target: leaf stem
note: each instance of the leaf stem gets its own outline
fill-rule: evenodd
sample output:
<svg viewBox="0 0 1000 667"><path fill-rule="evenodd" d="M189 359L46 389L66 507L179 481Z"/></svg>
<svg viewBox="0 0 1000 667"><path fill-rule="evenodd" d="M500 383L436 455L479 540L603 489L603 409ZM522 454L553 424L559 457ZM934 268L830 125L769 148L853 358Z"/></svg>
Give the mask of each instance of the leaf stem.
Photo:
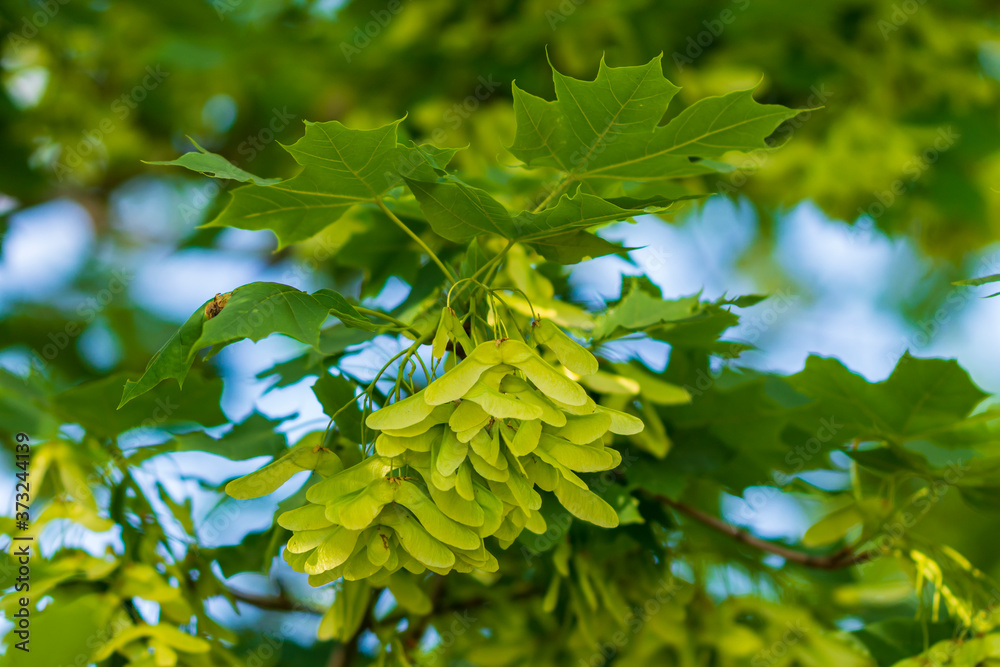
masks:
<svg viewBox="0 0 1000 667"><path fill-rule="evenodd" d="M406 349L400 351L390 358L379 371L368 387L365 392L370 397L381 377L391 364L401 357L406 357L401 365L404 365L408 359L419 347L427 342L431 338L431 334L426 334L413 342L411 346Z"/></svg>
<svg viewBox="0 0 1000 667"><path fill-rule="evenodd" d="M499 263L495 263L487 272L482 282L485 288L492 280L498 270L500 265ZM510 247L509 245L507 249L506 247L503 252L505 254Z"/></svg>
<svg viewBox="0 0 1000 667"><path fill-rule="evenodd" d="M471 281L475 281L482 274L493 267L492 266L502 260L515 243L515 240L509 240L506 246L485 264L476 271L470 279Z"/></svg>
<svg viewBox="0 0 1000 667"><path fill-rule="evenodd" d="M566 175L556 185L536 208L532 210L532 213L537 213L545 209L545 208L555 196L561 193L566 184L570 182L572 176Z"/></svg>
<svg viewBox="0 0 1000 667"><path fill-rule="evenodd" d="M355 310L362 314L383 319L401 328L409 331L418 337L421 333L415 328L388 314L383 312L359 306L354 306Z"/></svg>
<svg viewBox="0 0 1000 667"><path fill-rule="evenodd" d="M509 239L507 244L504 248L491 258L470 277L458 281L456 284L466 281L471 285L478 285L484 289L489 289L487 285L483 282L476 282L479 277L490 270L502 260L517 241ZM449 304L450 302L450 291L449 293ZM462 293L460 289L459 296Z"/></svg>
<svg viewBox="0 0 1000 667"><path fill-rule="evenodd" d="M508 287L493 291L507 291L520 294L528 305L531 313L533 322L538 322L538 317L528 296L522 289L515 287ZM501 300L509 312L512 312L509 306L506 302Z"/></svg>
<svg viewBox="0 0 1000 667"><path fill-rule="evenodd" d="M431 376L426 365L420 356L421 355L413 355L419 363L425 375L426 381L429 382L431 381ZM412 383L412 373L411 375L411 385Z"/></svg>
<svg viewBox="0 0 1000 667"><path fill-rule="evenodd" d="M410 355L421 345L430 340L432 334L429 333L416 340L409 348L399 351L386 362L378 372L363 393L365 397L365 407L363 410L363 415L373 403L372 396L381 377L393 362L405 355ZM365 423L362 419L362 442L366 442L365 431ZM398 384L393 387L393 393L398 386ZM362 452L367 456L367 451ZM392 392L386 398L388 399ZM403 365L407 362L404 360Z"/></svg>
<svg viewBox="0 0 1000 667"><path fill-rule="evenodd" d="M435 262L449 280L454 282L456 278L452 272L430 248L427 244L398 218L385 204L381 198L376 198L375 203L390 219L415 241L416 241L429 256L431 260Z"/></svg>
<svg viewBox="0 0 1000 667"><path fill-rule="evenodd" d="M321 440L321 444L325 446L327 436L337 416L344 410L353 404L356 404L359 397L355 396L353 398L338 409L330 417L327 427Z"/></svg>

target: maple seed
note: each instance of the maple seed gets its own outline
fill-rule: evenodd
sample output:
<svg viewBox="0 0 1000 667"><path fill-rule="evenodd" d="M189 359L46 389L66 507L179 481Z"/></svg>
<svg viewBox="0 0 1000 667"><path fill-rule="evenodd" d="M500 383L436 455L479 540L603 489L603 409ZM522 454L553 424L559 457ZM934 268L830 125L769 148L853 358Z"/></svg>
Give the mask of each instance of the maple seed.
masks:
<svg viewBox="0 0 1000 667"><path fill-rule="evenodd" d="M204 312L206 320L209 320L218 315L228 302L233 292L228 292L224 294L216 294L214 298L205 306Z"/></svg>
<svg viewBox="0 0 1000 667"><path fill-rule="evenodd" d="M424 389L369 414L365 425L382 433L375 440L375 454L350 467L325 475L321 454L340 465L340 459L317 444L309 455L294 452L227 486L227 491L236 498L259 497L273 491L301 469L315 470L326 479L308 488L307 505L284 519L293 532L283 556L295 570L309 574L311 585L322 585L341 577L348 581L370 578L379 582L403 568L417 575L428 569L442 576L451 572L498 571L499 565L482 540L493 535L503 549L509 548L524 529L543 535L547 525L539 511L543 499L534 487L553 493L571 515L603 527L618 526L618 513L575 473L609 471L621 465L622 455L610 446L609 433L631 435L643 430L640 418L596 404L583 387L544 360L534 347L517 340L503 338L460 346L470 353ZM598 360L555 325L544 321L537 328L538 338L568 369L597 372Z"/></svg>

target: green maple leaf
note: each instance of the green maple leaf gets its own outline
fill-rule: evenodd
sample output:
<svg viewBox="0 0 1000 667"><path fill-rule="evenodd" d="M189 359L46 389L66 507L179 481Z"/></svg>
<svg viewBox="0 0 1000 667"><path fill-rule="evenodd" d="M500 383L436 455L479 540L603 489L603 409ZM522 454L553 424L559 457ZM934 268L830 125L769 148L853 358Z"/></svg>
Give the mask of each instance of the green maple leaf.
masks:
<svg viewBox="0 0 1000 667"><path fill-rule="evenodd" d="M702 301L697 294L670 300L664 299L659 289L646 278L627 277L622 280L622 297L597 318L592 335L595 342L604 342L642 331L651 337L677 346L707 349L723 354L738 353L748 348L745 344L733 343L718 340L722 332L738 323L738 316L728 310L729 300L721 299L715 302Z"/></svg>
<svg viewBox="0 0 1000 667"><path fill-rule="evenodd" d="M628 209L606 200L586 193L581 193L571 196L563 195L554 206L535 212L523 211L516 216L515 223L519 231L519 240L532 242L563 234L568 231L586 228L606 222L624 220L648 211L650 207ZM653 207L659 211L666 210L674 201Z"/></svg>
<svg viewBox="0 0 1000 667"><path fill-rule="evenodd" d="M592 83L564 76L552 67L557 100L550 102L529 94L514 85L513 90L517 132L509 151L530 166L550 166L569 172L586 170L599 156L596 152L616 141L625 133L645 134L653 131L668 105L679 89L662 76L659 56L643 66L611 68L602 59L596 79Z"/></svg>
<svg viewBox="0 0 1000 667"><path fill-rule="evenodd" d="M228 301L214 317L208 318L205 312L207 302L194 313L152 358L140 380L126 382L119 408L169 378L176 379L181 386L198 351L211 346L214 352L231 343L245 339L256 341L276 333L283 334L315 348L319 347L321 326L332 312L345 326L373 330L373 326L340 295L326 288L311 295L289 286L273 283L252 283L235 289Z"/></svg>
<svg viewBox="0 0 1000 667"><path fill-rule="evenodd" d="M504 206L483 190L458 183L417 181L406 178L406 184L414 195L435 233L453 242L465 242L481 234L495 234L512 239L518 235L515 223Z"/></svg>
<svg viewBox="0 0 1000 667"><path fill-rule="evenodd" d="M182 423L196 423L206 426L214 426L227 422L219 406L222 393L222 379L205 379L196 373L182 392L179 386L163 386L120 409L116 409L123 383L127 382L125 374L116 374L101 379L81 384L64 391L54 398L53 404L66 421L80 424L93 434L105 437L113 437L127 430L152 424L159 427Z"/></svg>
<svg viewBox="0 0 1000 667"><path fill-rule="evenodd" d="M178 435L173 439L161 445L141 447L129 453L129 460L132 465L136 465L150 458L166 453L193 451L203 451L235 461L245 460L259 456L278 456L288 445L285 435L278 430L282 420L272 420L259 413L254 412L242 422L236 425L227 433L220 438L213 438L206 433L197 431Z"/></svg>
<svg viewBox="0 0 1000 667"><path fill-rule="evenodd" d="M466 242L479 235L494 234L512 241L535 243L551 249L558 239L568 240L572 245L585 246L600 253L596 255L571 252L567 257L578 257L572 264L586 256L598 256L619 251L605 243L571 235L575 231L612 221L625 220L641 213L667 210L675 201L691 197L665 198L644 201L623 199L622 201L635 204L634 208L624 208L615 203L590 194L563 195L555 205L538 211L524 211L512 216L505 206L484 190L453 182L428 182L405 179L435 233L453 242Z"/></svg>
<svg viewBox="0 0 1000 667"><path fill-rule="evenodd" d="M779 437L786 421L786 410L775 401L766 391L766 377L757 377L752 374L743 376L728 370L727 377L717 382L713 390L694 397L691 405L666 408L664 411L674 425L684 429L704 428L735 450L758 454L778 454L783 458L787 451Z"/></svg>
<svg viewBox="0 0 1000 667"><path fill-rule="evenodd" d="M698 297L694 295L672 300L664 300L651 285L643 285L638 281L625 279L623 282L621 299L602 314L597 321L593 334L594 339L600 341L608 340L669 322L681 321L696 315L700 304Z"/></svg>
<svg viewBox="0 0 1000 667"><path fill-rule="evenodd" d="M571 231L531 242L536 250L549 261L569 265L604 256L614 254L627 258L627 252L638 249L625 247L620 244L608 241L592 233L585 231Z"/></svg>
<svg viewBox="0 0 1000 667"><path fill-rule="evenodd" d="M689 474L709 473L729 491L738 493L747 487L772 479L771 470L783 470L787 468L788 445L781 439L791 411L774 398L769 388L772 378L749 371L727 369L715 378L709 388L702 386L695 391L690 404L660 408L660 413L669 424L673 447L668 457L649 464L667 480L678 471L672 469L682 460ZM838 443L831 441L826 447L833 448Z"/></svg>
<svg viewBox="0 0 1000 667"><path fill-rule="evenodd" d="M817 401L801 425L814 428L819 417L831 418L843 426L837 437L884 438L897 443L919 438L934 439L935 433L958 426L987 395L974 384L966 371L953 360L915 358L907 352L899 361L891 376L883 382L873 383L850 371L840 362L834 359L813 356L808 359L804 370L788 379L789 384L799 392Z"/></svg>
<svg viewBox="0 0 1000 667"><path fill-rule="evenodd" d="M675 179L720 171L727 166L712 161L731 151L749 151L768 147L764 140L784 121L802 112L777 105L762 105L753 100L753 89L703 99L685 109L664 126L657 125L679 89L663 77L660 55L643 66L611 68L602 61L595 81L580 81L553 71L557 100L547 101L513 86L517 131L509 151L530 167L549 166L564 172L563 185L579 181L598 194L608 192L623 182L662 183Z"/></svg>
<svg viewBox="0 0 1000 667"><path fill-rule="evenodd" d="M253 183L235 190L229 203L219 216L204 226L209 227L233 227L249 230L270 230L277 236L279 249L309 238L336 221L352 206L374 203L400 182L401 174L423 179L434 179L457 150L399 143L397 135L399 121L371 130L352 130L336 121L306 124L305 135L291 146L283 146L304 169L296 176L284 181L259 179L232 165L219 156L190 153L166 164L174 164L204 173Z"/></svg>

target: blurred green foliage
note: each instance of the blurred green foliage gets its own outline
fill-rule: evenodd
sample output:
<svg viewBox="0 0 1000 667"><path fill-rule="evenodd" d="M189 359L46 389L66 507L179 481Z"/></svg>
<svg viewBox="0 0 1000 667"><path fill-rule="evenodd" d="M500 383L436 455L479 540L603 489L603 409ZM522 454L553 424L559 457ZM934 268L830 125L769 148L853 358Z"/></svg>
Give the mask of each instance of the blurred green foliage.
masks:
<svg viewBox="0 0 1000 667"><path fill-rule="evenodd" d="M551 64L568 76L592 81L602 54L610 66L639 65L662 55L663 75L681 88L664 119L708 96L756 87L756 101L805 110L785 121L769 139L775 150L752 151L683 178L675 190L748 198L766 233L788 208L810 200L833 218L910 240L944 267L901 306L921 321L954 298L946 280L996 239L1000 198L1000 27L990 1L714 0L698 3L627 0L366 1L208 0L197 2L9 0L0 7L0 190L4 232L12 214L53 200L75 200L90 214L97 235L78 276L54 298L14 301L0 319L0 351L18 351L35 360L27 377L0 370L0 429L7 443L21 429L40 443L30 477L44 510L36 524L59 534L63 519L96 532L117 530L115 552L96 557L72 545L37 563L36 590L54 597L33 632L51 642L50 665L85 657L109 665L278 663L287 664L507 664L822 665L989 665L999 659L994 578L1000 574L994 541L1000 497L995 412L975 406L986 396L956 363L904 356L888 381L871 383L832 359L814 357L795 375L755 372L728 361L751 347L724 334L758 298L668 300L646 279L623 280L621 300L595 309L576 306L563 264L625 249L594 239L516 247L497 284L530 292L536 307L599 344L641 336L672 349L660 381L690 402L649 399L651 369L606 348L601 367L616 380L587 389L643 418L648 430L623 444L636 448L612 484L598 490L622 521L613 534L568 518L551 502L541 508L552 531L523 538L500 556L500 575L410 581L372 614L369 588L338 588L335 606L269 569L289 532L266 519L235 545L214 540L233 523L252 523L213 481L184 476L185 492L143 483L147 463L164 454L198 452L231 459L278 455L290 444L280 420L253 413L224 434L218 364L198 360L181 392L171 380L116 411L125 379L136 379L178 324L130 300L123 257L149 264L172 252L215 248L220 228L191 228L223 210L232 181L207 181L150 162L168 162L254 184L243 194L295 176L300 168L280 147L300 139L303 122L340 121L350 128L375 128L402 118L400 140L459 150L449 168L467 185L499 192L510 210L532 207L552 171L511 169L515 122L512 87L554 100ZM356 207L324 230L322 220L288 248L247 250L264 265L341 289L355 305L401 280L410 291L389 316L423 332L441 307L441 275L427 257L425 242L461 277L476 274L503 246L473 240L402 198L392 206L414 235L402 231L376 206ZM194 338L178 333L175 377L185 376L201 340L217 349L237 339L289 332L310 345L260 373L278 389L318 374L315 394L330 417L361 382L343 371L360 348L379 351L376 334L402 331L336 301L344 325L318 329L329 310L319 291L302 298L314 307L307 330L296 317L241 334L221 317L204 336L202 309L193 312ZM709 529L690 509L751 524L772 504L794 503L811 529L771 545L806 555L767 555ZM313 430L295 444L330 447L349 465L360 459L361 410L342 412L333 431ZM98 324L109 330L118 356L103 367L81 351L78 339ZM276 595L246 596L227 577L266 572L281 586ZM289 641L288 623L313 623L336 607L337 629L322 625L319 643ZM208 599L284 614L218 620ZM119 208L132 187L148 200L139 224L123 224ZM157 602L160 623L145 624L134 598ZM152 446L119 449L123 433L158 438ZM276 504L279 511L303 504L304 487ZM768 249L755 246L743 261L769 265ZM855 568L839 568L860 547L870 555ZM618 631L628 639L620 657L607 658ZM3 588L11 586L12 560L2 554ZM159 228L148 212L159 205L170 209ZM419 644L429 626L444 641ZM2 518L0 534L13 534L13 519ZM159 200L140 185L166 186ZM132 628L112 642L108 628ZM9 596L0 608L7 619L15 603ZM217 157L192 153L192 141Z"/></svg>
<svg viewBox="0 0 1000 667"><path fill-rule="evenodd" d="M879 228L916 236L933 254L956 256L995 237L992 221L1000 205L996 107L1000 69L1000 37L987 2L959 1L942 6L922 2L831 0L803 3L721 0L699 3L592 0L387 3L377 0L339 3L218 0L192 3L102 2L35 3L23 0L4 5L2 127L5 155L0 190L30 205L59 192L96 199L141 170L139 160L172 157L191 135L208 148L266 176L284 175L291 166L277 150L260 150L274 134L284 140L297 134L295 119L342 120L358 127L373 126L407 113L414 138L451 146L472 145L461 166L486 171L511 135L510 83L541 93L551 86L543 52L565 73L586 79L594 75L594 55L603 52L611 66L643 62L663 52L666 76L682 87L683 103L761 82L761 101L824 110L803 116L775 137L789 143L779 154L754 156L729 178L707 180L705 190L746 193L764 213L811 198L832 216L853 222L863 210ZM87 137L101 138L89 151Z"/></svg>

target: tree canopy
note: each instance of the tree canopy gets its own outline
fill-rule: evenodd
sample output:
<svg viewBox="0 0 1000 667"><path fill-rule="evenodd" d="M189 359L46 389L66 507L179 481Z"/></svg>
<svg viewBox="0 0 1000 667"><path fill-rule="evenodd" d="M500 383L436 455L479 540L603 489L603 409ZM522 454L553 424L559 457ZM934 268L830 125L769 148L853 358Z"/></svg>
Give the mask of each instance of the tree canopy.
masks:
<svg viewBox="0 0 1000 667"><path fill-rule="evenodd" d="M689 5L643 2L313 2L217 0L201 3L22 1L3 8L0 194L4 242L0 272L0 409L9 510L0 520L4 663L15 665L405 665L948 666L1000 664L994 531L1000 528L1000 416L990 398L1000 385L990 357L974 365L931 353L973 339L962 318L1000 277L991 255L998 198L1000 36L988 3L716 1ZM822 257L875 263L877 244L889 268L835 295L843 314L869 296L886 329L901 330L887 355L859 333L851 364L824 349L822 337L781 324L806 301L829 305L830 274L794 272ZM659 270L697 247L664 233L719 221L700 289L682 290ZM846 243L806 231L802 210L843 232ZM803 338L810 354L779 364L783 336Z"/></svg>

